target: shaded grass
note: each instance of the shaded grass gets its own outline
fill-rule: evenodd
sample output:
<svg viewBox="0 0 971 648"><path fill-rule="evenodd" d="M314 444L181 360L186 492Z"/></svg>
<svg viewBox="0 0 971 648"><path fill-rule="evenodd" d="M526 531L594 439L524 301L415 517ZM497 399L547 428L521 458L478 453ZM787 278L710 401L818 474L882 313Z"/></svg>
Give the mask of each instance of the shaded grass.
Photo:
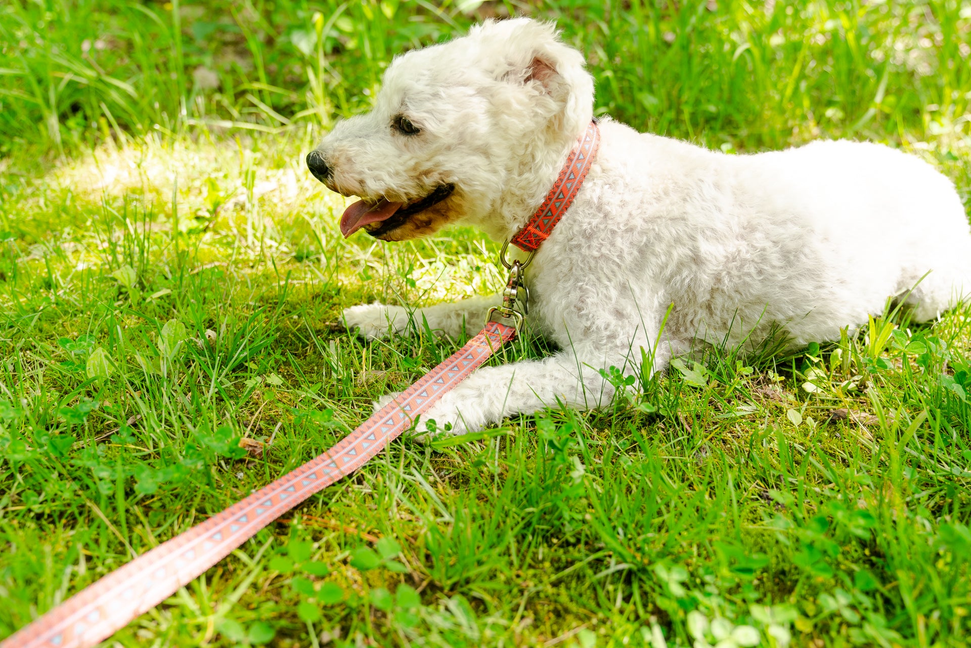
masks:
<svg viewBox="0 0 971 648"><path fill-rule="evenodd" d="M403 388L457 347L429 333L365 345L338 326L340 308L373 299L417 306L497 288L493 246L469 232L394 247L340 239L332 219L344 204L306 177L299 158L314 142L308 123L362 108L392 52L444 37L473 18L448 4L436 11L426 5L294 3L143 7L66 1L3 6L0 36L25 39L30 47L2 50L5 83L0 98L0 290L0 637L106 573L316 455L368 416L373 398ZM403 439L358 473L306 503L113 639L122 645L600 645L691 645L699 617L755 627L766 646L790 635L796 645L962 645L969 630L970 311L964 307L930 328L882 317L856 338L791 356L742 357L718 348L641 383L606 409L582 414L557 410L509 421L483 436L425 446ZM966 199L971 182L967 127L969 15L958 2L897 5L817 2L799 8L735 2L718 6L564 3L525 10L558 20L568 40L584 47L598 80L598 107L633 124L735 150L788 145L820 135L870 137L910 149L949 173ZM507 362L548 352L541 341L526 338L508 352ZM198 64L218 74L220 88L205 92L192 77Z"/></svg>
<svg viewBox="0 0 971 648"><path fill-rule="evenodd" d="M861 3L830 0L800 4L744 1L672 3L556 2L539 7L526 3L424 3L275 0L138 5L117 1L69 0L15 1L0 8L0 65L5 83L0 94L0 153L9 153L31 143L64 152L98 139L156 132L175 134L198 133L200 128L278 130L302 124L330 124L336 115L350 115L366 106L375 94L382 71L394 53L447 38L482 17L523 13L558 21L566 40L584 50L598 82L601 109L636 127L738 149L781 146L821 135L922 140L927 129L960 129L968 107L971 14L957 0Z"/></svg>

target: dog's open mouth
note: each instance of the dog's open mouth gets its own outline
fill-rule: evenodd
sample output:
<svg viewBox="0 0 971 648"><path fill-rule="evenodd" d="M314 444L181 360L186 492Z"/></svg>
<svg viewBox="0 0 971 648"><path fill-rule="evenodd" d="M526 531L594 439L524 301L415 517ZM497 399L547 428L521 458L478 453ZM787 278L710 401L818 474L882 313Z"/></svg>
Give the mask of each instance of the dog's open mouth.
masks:
<svg viewBox="0 0 971 648"><path fill-rule="evenodd" d="M373 236L381 236L395 229L405 223L410 216L425 210L449 197L454 192L454 184L444 184L439 186L430 194L424 197L408 203L396 202L391 202L383 198L375 203L370 203L363 200L351 204L344 212L340 221L340 228L342 233L346 238L358 230L368 225L379 223L377 227L367 229L368 233Z"/></svg>

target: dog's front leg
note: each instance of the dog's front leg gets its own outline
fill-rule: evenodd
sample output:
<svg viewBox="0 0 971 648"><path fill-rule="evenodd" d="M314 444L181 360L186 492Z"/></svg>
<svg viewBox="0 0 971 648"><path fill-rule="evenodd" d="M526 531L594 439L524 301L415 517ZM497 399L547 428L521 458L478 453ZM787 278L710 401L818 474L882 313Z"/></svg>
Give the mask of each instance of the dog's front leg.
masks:
<svg viewBox="0 0 971 648"><path fill-rule="evenodd" d="M457 339L464 333L469 336L474 335L483 328L487 311L492 307L500 305L501 300L498 295L486 297L474 297L457 302L440 304L412 311L404 307L384 305L377 303L352 307L343 311L342 318L348 329L356 331L368 339L377 339L386 337L391 334L408 334L412 321L418 327L423 328L427 325L430 330L443 333L453 339Z"/></svg>
<svg viewBox="0 0 971 648"><path fill-rule="evenodd" d="M434 420L439 431L450 425L449 432L455 434L477 431L508 416L533 413L547 407L564 406L583 410L597 407L610 401L616 388L601 375L600 369L614 366L630 372L633 368L623 355L591 357L583 359L572 351L564 351L545 359L519 362L501 366L480 368L446 395L421 418L426 421ZM420 422L417 431L421 434L427 428Z"/></svg>

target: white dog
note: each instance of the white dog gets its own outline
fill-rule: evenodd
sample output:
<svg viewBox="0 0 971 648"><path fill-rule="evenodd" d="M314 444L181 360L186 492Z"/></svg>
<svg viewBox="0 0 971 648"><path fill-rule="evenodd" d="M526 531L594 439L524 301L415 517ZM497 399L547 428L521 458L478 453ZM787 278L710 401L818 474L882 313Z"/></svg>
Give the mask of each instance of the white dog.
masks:
<svg viewBox="0 0 971 648"><path fill-rule="evenodd" d="M562 351L549 358L478 369L426 415L453 432L476 430L510 415L527 414L558 403L580 408L595 407L614 393L601 371L612 366L632 373L646 351L659 371L672 357L702 343L754 346L780 331L791 345L838 339L842 327L854 330L884 309L888 298L906 299L917 321L929 320L971 293L971 234L966 214L951 182L922 161L881 145L828 140L781 152L733 156L633 130L617 122L602 119L600 151L574 203L539 250L528 270L530 326L557 342ZM475 26L467 36L394 59L372 113L340 122L307 159L313 174L333 190L364 199L348 207L340 222L345 237L360 229L389 242L427 235L452 222L477 225L496 241L509 241L544 200L566 158L592 119L593 83L580 53L558 41L554 27L523 18ZM408 331L410 318L452 336L479 331L488 308L499 304L499 296L434 306L411 313L400 307L375 304L346 309L345 322L370 338Z"/></svg>

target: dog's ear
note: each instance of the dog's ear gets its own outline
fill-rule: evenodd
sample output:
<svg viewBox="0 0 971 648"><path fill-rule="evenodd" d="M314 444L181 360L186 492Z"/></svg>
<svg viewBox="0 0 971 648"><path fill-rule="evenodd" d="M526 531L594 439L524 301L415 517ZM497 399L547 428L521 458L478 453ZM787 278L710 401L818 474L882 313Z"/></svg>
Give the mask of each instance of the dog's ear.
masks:
<svg viewBox="0 0 971 648"><path fill-rule="evenodd" d="M527 83L536 81L543 87L547 94L551 93L553 86L558 75L555 64L546 58L539 55L535 55L527 68L524 80Z"/></svg>
<svg viewBox="0 0 971 648"><path fill-rule="evenodd" d="M557 35L555 24L535 21L527 18L516 18L499 21L487 21L473 29L471 34L477 38L483 50L482 55L492 52L500 55L495 57L497 65L493 70L496 80L517 85L535 84L535 88L550 96L559 95L558 86L562 85L563 53L571 50L561 44Z"/></svg>
<svg viewBox="0 0 971 648"><path fill-rule="evenodd" d="M510 111L522 115L526 107L540 118L556 117L548 125L553 129L561 128L570 132L583 128L592 116L593 88L592 77L585 71L583 55L577 50L561 42L555 24L535 21L527 18L517 18L497 22L487 21L470 32L477 45L477 56L490 62L485 67L485 72L501 83L516 90L508 95ZM570 123L568 127L559 122L564 120Z"/></svg>

